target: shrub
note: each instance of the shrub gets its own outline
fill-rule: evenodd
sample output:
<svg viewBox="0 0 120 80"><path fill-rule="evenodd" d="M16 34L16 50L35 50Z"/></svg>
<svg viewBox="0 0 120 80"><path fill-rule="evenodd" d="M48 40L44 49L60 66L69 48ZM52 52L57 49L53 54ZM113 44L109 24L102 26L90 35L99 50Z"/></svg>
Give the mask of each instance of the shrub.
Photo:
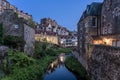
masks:
<svg viewBox="0 0 120 80"><path fill-rule="evenodd" d="M6 45L13 48L20 49L18 48L23 48L25 44L25 41L21 38L17 36L13 36L7 35L9 36L5 36L4 39L4 45Z"/></svg>
<svg viewBox="0 0 120 80"><path fill-rule="evenodd" d="M9 51L10 63L10 71L16 68L23 68L28 66L34 63L35 61L33 58L29 57L24 53L20 52L16 50L14 52L11 50Z"/></svg>
<svg viewBox="0 0 120 80"><path fill-rule="evenodd" d="M44 47L41 46L43 45L38 42L35 42L35 52L34 57L36 58L40 58L45 56L46 55L44 49L45 49L45 45Z"/></svg>
<svg viewBox="0 0 120 80"><path fill-rule="evenodd" d="M45 53L48 55L52 56L56 56L57 52L53 49L52 48L48 48Z"/></svg>
<svg viewBox="0 0 120 80"><path fill-rule="evenodd" d="M36 61L36 63L30 65L30 66L23 68L18 68L16 67L13 71L13 73L12 73L8 76L1 80L42 80L43 79L43 75L45 72L47 68L49 63L54 59L54 57L48 56L47 56L41 59Z"/></svg>
<svg viewBox="0 0 120 80"><path fill-rule="evenodd" d="M18 13L14 12L15 17L18 18Z"/></svg>

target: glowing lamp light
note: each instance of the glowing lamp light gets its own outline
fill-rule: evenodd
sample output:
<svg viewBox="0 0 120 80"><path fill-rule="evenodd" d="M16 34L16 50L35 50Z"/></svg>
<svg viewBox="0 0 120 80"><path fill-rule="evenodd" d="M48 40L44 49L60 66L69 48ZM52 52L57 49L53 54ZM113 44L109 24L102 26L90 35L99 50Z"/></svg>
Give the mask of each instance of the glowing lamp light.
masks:
<svg viewBox="0 0 120 80"><path fill-rule="evenodd" d="M60 56L60 61L63 62L64 62L64 57L62 56Z"/></svg>
<svg viewBox="0 0 120 80"><path fill-rule="evenodd" d="M103 41L104 41L106 45L112 45L112 39L104 38L103 37Z"/></svg>
<svg viewBox="0 0 120 80"><path fill-rule="evenodd" d="M55 67L54 66L53 62L51 65L51 68Z"/></svg>
<svg viewBox="0 0 120 80"><path fill-rule="evenodd" d="M61 41L61 44L63 44L63 41Z"/></svg>

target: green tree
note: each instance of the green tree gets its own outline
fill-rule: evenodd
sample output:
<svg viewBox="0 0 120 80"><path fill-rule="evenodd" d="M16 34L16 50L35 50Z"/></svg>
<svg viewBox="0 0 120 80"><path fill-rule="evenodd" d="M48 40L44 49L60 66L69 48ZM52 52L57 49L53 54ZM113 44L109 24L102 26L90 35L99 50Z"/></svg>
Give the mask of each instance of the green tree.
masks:
<svg viewBox="0 0 120 80"><path fill-rule="evenodd" d="M46 52L48 44L46 43L35 42L35 52L34 57L39 58L46 56Z"/></svg>
<svg viewBox="0 0 120 80"><path fill-rule="evenodd" d="M25 41L20 37L16 36L12 36L8 35L9 36L5 36L4 39L4 45L6 45L10 47L10 48L14 48L17 49L22 50L25 44Z"/></svg>
<svg viewBox="0 0 120 80"><path fill-rule="evenodd" d="M3 44L3 24L1 22L0 27L0 44Z"/></svg>
<svg viewBox="0 0 120 80"><path fill-rule="evenodd" d="M15 17L18 18L18 13L14 12Z"/></svg>
<svg viewBox="0 0 120 80"><path fill-rule="evenodd" d="M35 28L35 26L36 26L34 21L32 19L28 19L27 21L31 28Z"/></svg>

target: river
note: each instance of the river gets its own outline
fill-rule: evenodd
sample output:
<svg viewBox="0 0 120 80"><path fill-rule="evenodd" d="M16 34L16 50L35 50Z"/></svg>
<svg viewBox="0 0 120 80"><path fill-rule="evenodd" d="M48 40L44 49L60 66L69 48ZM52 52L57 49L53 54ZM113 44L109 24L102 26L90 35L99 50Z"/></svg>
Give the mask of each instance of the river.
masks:
<svg viewBox="0 0 120 80"><path fill-rule="evenodd" d="M77 80L76 76L70 71L68 70L64 64L65 58L66 58L64 54L62 54L57 58L59 59L54 60L49 66L47 71L46 72L44 76L44 80Z"/></svg>

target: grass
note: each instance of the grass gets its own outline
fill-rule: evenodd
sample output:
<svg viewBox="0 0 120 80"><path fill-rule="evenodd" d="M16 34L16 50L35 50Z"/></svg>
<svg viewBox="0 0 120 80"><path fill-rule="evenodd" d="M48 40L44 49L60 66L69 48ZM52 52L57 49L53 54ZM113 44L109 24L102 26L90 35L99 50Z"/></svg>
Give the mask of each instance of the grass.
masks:
<svg viewBox="0 0 120 80"><path fill-rule="evenodd" d="M66 60L65 64L67 68L77 75L77 78L80 79L81 78L85 80L90 80L87 73L85 69L82 65L83 64L81 64L77 61L78 60L73 57L68 57Z"/></svg>
<svg viewBox="0 0 120 80"><path fill-rule="evenodd" d="M57 54L66 53L71 53L72 50L69 48L60 48L54 51L58 52L57 53Z"/></svg>

